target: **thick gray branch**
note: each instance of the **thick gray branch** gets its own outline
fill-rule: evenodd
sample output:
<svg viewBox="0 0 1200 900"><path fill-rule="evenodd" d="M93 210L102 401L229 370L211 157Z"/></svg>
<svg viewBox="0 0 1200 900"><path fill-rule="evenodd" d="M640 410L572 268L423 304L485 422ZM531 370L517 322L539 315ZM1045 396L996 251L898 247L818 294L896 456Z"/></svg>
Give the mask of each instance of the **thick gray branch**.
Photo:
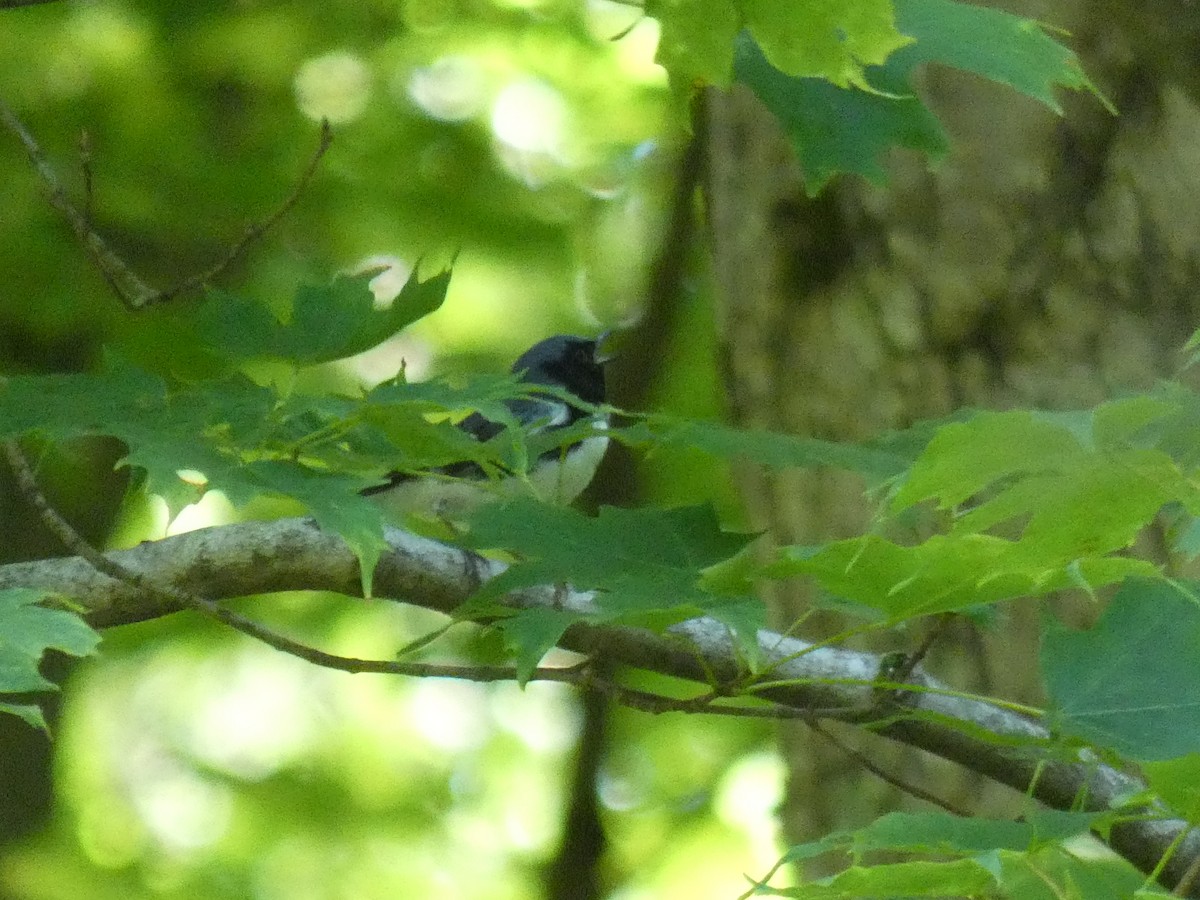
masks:
<svg viewBox="0 0 1200 900"><path fill-rule="evenodd" d="M1138 779L1100 763L1085 752L1064 758L1062 750L1040 754L1030 748L1039 740L1050 741L1051 735L1037 722L985 702L921 692L906 694L897 715L869 725L874 731L961 764L1022 792L1034 783L1033 794L1049 806L1068 810L1081 801L1086 809L1111 809L1146 787ZM271 522L254 522L201 530L109 554L121 564L157 581L212 599L301 589L329 590L355 596L361 592L357 560L339 537L321 531L309 520L291 519ZM878 708L879 693L870 684L880 673L880 660L876 655L830 647L814 648L800 640L762 630L757 637L766 664L778 663L771 680L780 684L759 694L785 706L860 723ZM732 682L744 673L736 646L723 624L701 617L676 625L663 635L630 627L579 623L567 631L562 644L572 650L603 655L614 662L702 682ZM375 573L375 594L448 613L471 594L475 576L489 577L503 569L499 563L471 562L460 550L392 528L386 533L390 548ZM0 588L36 587L66 595L83 605L97 628L160 617L176 610L141 596L135 588L99 574L80 558L64 558L0 566ZM1151 870L1187 823L1174 819L1150 819L1113 828L1109 844L1144 871ZM582 612L595 609L593 595L545 588L514 593L505 601L520 607L558 606ZM1200 853L1200 835L1189 834L1164 872L1164 882L1174 885ZM919 671L909 681L928 687L944 687ZM999 737L985 741L976 736L983 730ZM1200 896L1194 886L1186 896Z"/></svg>

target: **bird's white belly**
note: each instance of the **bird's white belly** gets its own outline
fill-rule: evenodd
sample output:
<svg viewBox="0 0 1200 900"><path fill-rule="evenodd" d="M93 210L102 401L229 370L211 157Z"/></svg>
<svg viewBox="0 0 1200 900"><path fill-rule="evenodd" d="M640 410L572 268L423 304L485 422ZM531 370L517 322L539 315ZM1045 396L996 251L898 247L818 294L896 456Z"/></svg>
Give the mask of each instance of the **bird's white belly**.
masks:
<svg viewBox="0 0 1200 900"><path fill-rule="evenodd" d="M529 471L527 478L509 477L487 481L476 481L469 479L452 479L429 475L404 481L387 490L371 496L394 522L403 523L409 516L414 515L457 521L467 518L482 503L531 494L543 502L566 505L572 502L589 484L609 444L608 436L598 435L586 438L568 452L538 460Z"/></svg>
<svg viewBox="0 0 1200 900"><path fill-rule="evenodd" d="M590 483L610 441L607 436L594 436L585 439L572 449L569 454L540 459L533 467L528 476L528 486L519 479L509 479L504 492L510 496L515 496L526 491L531 487L535 496L544 502L566 505L574 501Z"/></svg>

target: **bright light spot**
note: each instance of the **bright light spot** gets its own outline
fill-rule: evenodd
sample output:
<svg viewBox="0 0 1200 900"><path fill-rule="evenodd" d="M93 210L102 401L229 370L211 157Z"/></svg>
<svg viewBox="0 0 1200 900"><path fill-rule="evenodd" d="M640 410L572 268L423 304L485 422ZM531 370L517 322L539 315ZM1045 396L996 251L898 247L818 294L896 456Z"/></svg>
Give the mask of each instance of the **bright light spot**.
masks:
<svg viewBox="0 0 1200 900"><path fill-rule="evenodd" d="M203 694L198 708L189 719L191 727L190 742L194 754L215 766L245 779L261 779L308 750L315 736L316 726L312 717L312 682L307 664L278 654L265 654L256 648L239 653L232 662L226 658L219 660L220 675L213 679L212 692Z"/></svg>
<svg viewBox="0 0 1200 900"><path fill-rule="evenodd" d="M589 33L599 41L612 41L620 36L627 34L635 24L646 16L641 8L611 0L587 0L584 9L584 22Z"/></svg>
<svg viewBox="0 0 1200 900"><path fill-rule="evenodd" d="M510 172L531 187L538 187L546 183L564 164L569 114L565 101L558 92L544 82L534 79L526 79L509 84L498 95L492 109L491 124L493 132L500 145L500 160Z"/></svg>
<svg viewBox="0 0 1200 900"><path fill-rule="evenodd" d="M373 254L362 259L348 269L348 273L353 276L377 272L368 285L373 294L376 309L386 309L390 307L405 285L413 272L412 266L400 257L389 254Z"/></svg>
<svg viewBox="0 0 1200 900"><path fill-rule="evenodd" d="M305 115L315 120L325 118L335 124L352 121L360 116L366 107L370 92L370 74L364 63L357 57L348 53L338 52L307 60L299 69L294 79L294 86L298 106Z"/></svg>
<svg viewBox="0 0 1200 900"><path fill-rule="evenodd" d="M650 17L642 17L615 45L619 64L624 74L647 85L667 85L666 70L655 62L655 55L660 39L660 26L657 19Z"/></svg>
<svg viewBox="0 0 1200 900"><path fill-rule="evenodd" d="M564 752L573 744L579 729L579 711L568 688L564 685L534 682L522 689L511 683L498 684L495 690L492 708L498 726L517 737L532 750L544 754Z"/></svg>
<svg viewBox="0 0 1200 900"><path fill-rule="evenodd" d="M166 529L168 535L180 534L216 525L227 524L235 520L236 512L227 498L221 491L209 491L197 502L184 507Z"/></svg>
<svg viewBox="0 0 1200 900"><path fill-rule="evenodd" d="M230 799L228 790L178 766L164 766L143 781L134 794L134 802L147 827L163 845L179 850L192 850L213 844L223 837L230 821Z"/></svg>
<svg viewBox="0 0 1200 900"><path fill-rule="evenodd" d="M561 94L540 80L528 79L511 83L501 91L493 107L492 128L497 138L516 150L557 155L560 151L564 133L566 129L567 110Z"/></svg>
<svg viewBox="0 0 1200 900"><path fill-rule="evenodd" d="M176 472L178 477L187 484L200 488L205 486L209 483L207 477L201 471L190 469L181 469Z"/></svg>
<svg viewBox="0 0 1200 900"><path fill-rule="evenodd" d="M482 110L486 99L486 81L478 64L465 56L446 56L440 58L430 65L414 71L408 81L407 95L431 117L446 121L464 121L474 116Z"/></svg>
<svg viewBox="0 0 1200 900"><path fill-rule="evenodd" d="M456 752L474 749L480 746L488 736L486 709L486 692L483 685L446 679L424 679L414 685L409 700L412 724L427 742L442 750Z"/></svg>
<svg viewBox="0 0 1200 900"><path fill-rule="evenodd" d="M601 803L606 809L620 812L635 809L645 801L645 792L629 778L615 777L603 772L597 780L597 793Z"/></svg>
<svg viewBox="0 0 1200 900"><path fill-rule="evenodd" d="M717 788L714 800L714 811L719 819L747 835L757 864L767 868L778 854L779 825L777 810L784 797L786 768L776 753L762 752L741 757L725 774Z"/></svg>

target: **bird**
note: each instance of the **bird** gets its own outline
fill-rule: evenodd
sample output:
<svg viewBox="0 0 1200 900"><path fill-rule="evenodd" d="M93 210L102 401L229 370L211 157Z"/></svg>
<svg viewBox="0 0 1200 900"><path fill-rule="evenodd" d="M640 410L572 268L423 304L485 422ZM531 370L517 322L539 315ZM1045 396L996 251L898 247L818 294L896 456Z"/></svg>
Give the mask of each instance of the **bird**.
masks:
<svg viewBox="0 0 1200 900"><path fill-rule="evenodd" d="M385 482L360 491L380 504L387 515L405 520L414 515L457 523L467 518L484 503L515 497L531 491L538 499L568 506L590 483L610 441L607 435L592 433L562 448L556 447L542 454L526 473L508 472L491 479L477 463L466 461L423 473L392 471ZM610 359L599 354L608 332L594 338L558 334L539 341L518 357L510 369L522 385L530 386L527 395L504 402L514 420L535 434L564 429L590 419L594 432L608 428L608 414L594 410L605 402L604 364ZM506 427L474 411L457 426L481 442L492 439ZM582 401L577 405L551 393L537 394L538 385L565 391Z"/></svg>

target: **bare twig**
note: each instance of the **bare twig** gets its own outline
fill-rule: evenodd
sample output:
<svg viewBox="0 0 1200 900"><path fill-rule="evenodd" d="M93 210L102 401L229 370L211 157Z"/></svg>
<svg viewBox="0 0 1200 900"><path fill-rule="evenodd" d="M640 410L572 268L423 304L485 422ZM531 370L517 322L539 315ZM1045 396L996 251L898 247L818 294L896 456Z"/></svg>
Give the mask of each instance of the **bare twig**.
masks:
<svg viewBox="0 0 1200 900"><path fill-rule="evenodd" d="M892 680L901 682L905 681L925 658L932 647L946 632L953 619L953 613L943 613L938 618L934 625L927 633L916 651L906 657L904 661L892 674Z"/></svg>
<svg viewBox="0 0 1200 900"><path fill-rule="evenodd" d="M50 204L64 216L80 242L91 257L107 283L130 309L142 308L155 293L106 243L89 225L87 219L70 200L36 140L15 114L4 102L0 100L0 121L21 141L34 168L44 185Z"/></svg>
<svg viewBox="0 0 1200 900"><path fill-rule="evenodd" d="M25 7L29 6L42 5L54 2L58 2L58 0L0 0L0 9Z"/></svg>
<svg viewBox="0 0 1200 900"><path fill-rule="evenodd" d="M289 194L272 214L262 222L249 225L244 234L228 251L223 259L208 269L190 277L178 285L160 292L149 299L148 303L156 303L171 299L180 294L196 290L219 276L243 255L252 244L259 240L285 216L294 207L308 187L323 157L332 144L333 134L328 120L322 118L318 146Z"/></svg>
<svg viewBox="0 0 1200 900"><path fill-rule="evenodd" d="M89 132L85 129L80 132L79 145L79 153L80 165L84 186L84 204L82 213L85 223L91 230L94 189L94 183L92 167L92 146Z"/></svg>
<svg viewBox="0 0 1200 900"><path fill-rule="evenodd" d="M18 137L44 186L50 204L62 214L108 284L129 309L136 311L198 289L224 272L284 217L297 203L309 185L321 160L331 145L333 137L328 121L322 120L318 146L293 188L274 212L261 222L250 225L242 236L216 264L170 288L157 290L148 286L90 225L92 187L90 143L85 134L80 144L85 186L85 204L83 212L72 203L36 139L11 109L0 100L0 122ZM0 4L9 4L14 0L0 0Z"/></svg>
<svg viewBox="0 0 1200 900"><path fill-rule="evenodd" d="M808 722L811 729L860 765L882 780L906 793L939 807L955 815L966 818L971 817L969 812L959 809L949 802L917 786L907 782L880 768L867 757L856 749L848 745L814 719Z"/></svg>

